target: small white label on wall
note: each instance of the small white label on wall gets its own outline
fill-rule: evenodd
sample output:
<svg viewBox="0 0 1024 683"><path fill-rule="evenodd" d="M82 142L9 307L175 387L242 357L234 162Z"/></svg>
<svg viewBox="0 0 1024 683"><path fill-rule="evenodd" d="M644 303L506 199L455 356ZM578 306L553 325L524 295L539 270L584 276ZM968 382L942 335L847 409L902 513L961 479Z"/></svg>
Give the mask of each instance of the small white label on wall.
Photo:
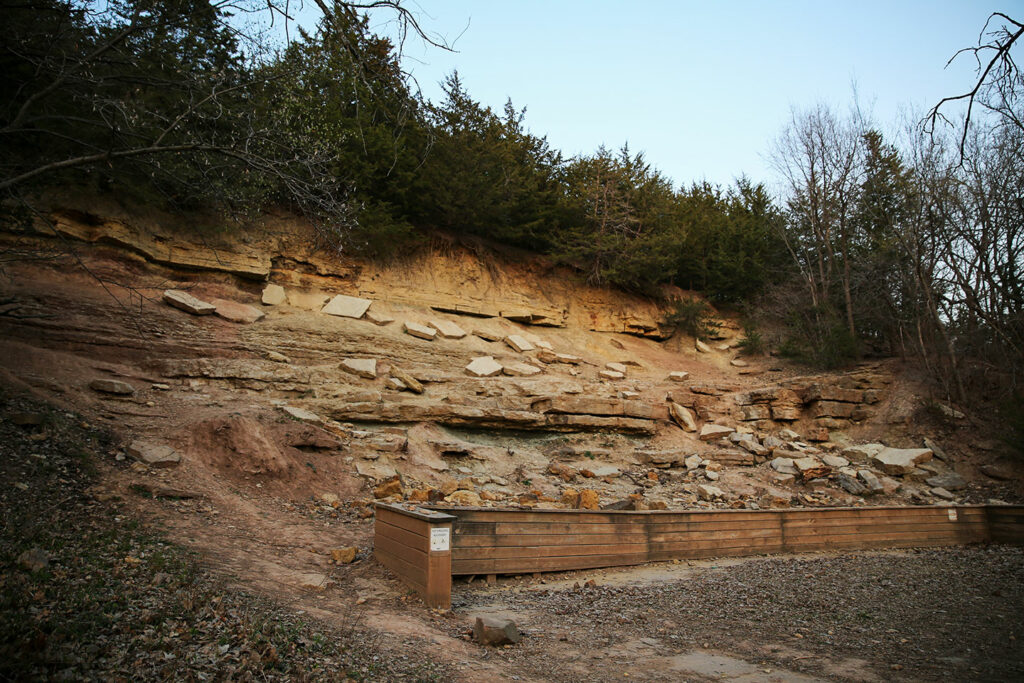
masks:
<svg viewBox="0 0 1024 683"><path fill-rule="evenodd" d="M958 517L957 515L957 511L954 509L949 509L947 512L949 521L957 521Z"/></svg>
<svg viewBox="0 0 1024 683"><path fill-rule="evenodd" d="M431 528L430 533L430 551L446 551L450 549L450 528Z"/></svg>

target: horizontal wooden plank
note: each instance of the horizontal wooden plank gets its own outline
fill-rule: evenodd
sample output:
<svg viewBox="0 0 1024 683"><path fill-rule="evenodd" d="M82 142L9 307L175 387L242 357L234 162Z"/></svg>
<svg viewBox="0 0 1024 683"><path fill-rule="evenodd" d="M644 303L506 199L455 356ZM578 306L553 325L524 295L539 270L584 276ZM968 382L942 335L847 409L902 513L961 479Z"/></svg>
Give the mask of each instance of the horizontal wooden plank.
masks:
<svg viewBox="0 0 1024 683"><path fill-rule="evenodd" d="M430 524L425 521L411 517L400 515L386 508L377 509L377 519L415 534L427 537L429 533Z"/></svg>
<svg viewBox="0 0 1024 683"><path fill-rule="evenodd" d="M383 521L379 520L375 523L375 537L384 537L389 538L401 544L419 551L425 553L429 552L429 539L425 537L411 532Z"/></svg>
<svg viewBox="0 0 1024 683"><path fill-rule="evenodd" d="M390 553L382 549L375 549L374 553L378 560L386 567L395 573L398 577L418 591L422 593L426 590L426 575L417 567L410 564L401 558Z"/></svg>
<svg viewBox="0 0 1024 683"><path fill-rule="evenodd" d="M398 557L415 566L420 567L425 575L428 555L424 552L404 545L392 539L382 536L375 536L374 541L374 547L383 549L392 555Z"/></svg>

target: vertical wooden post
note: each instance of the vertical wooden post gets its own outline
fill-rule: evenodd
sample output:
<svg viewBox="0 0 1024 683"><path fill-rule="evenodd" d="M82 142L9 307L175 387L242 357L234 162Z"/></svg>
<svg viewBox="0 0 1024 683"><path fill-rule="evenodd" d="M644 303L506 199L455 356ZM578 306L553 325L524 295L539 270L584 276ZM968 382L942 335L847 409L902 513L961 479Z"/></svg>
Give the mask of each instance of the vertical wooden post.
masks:
<svg viewBox="0 0 1024 683"><path fill-rule="evenodd" d="M456 518L448 514L433 512L431 516L439 519L430 519L428 532L430 541L427 565L426 590L423 598L428 606L448 609L451 605L451 565L452 523Z"/></svg>
<svg viewBox="0 0 1024 683"><path fill-rule="evenodd" d="M419 593L427 605L434 607L449 608L451 603L451 572L452 524L456 519L454 515L413 507L377 502L375 524L375 556L380 561Z"/></svg>

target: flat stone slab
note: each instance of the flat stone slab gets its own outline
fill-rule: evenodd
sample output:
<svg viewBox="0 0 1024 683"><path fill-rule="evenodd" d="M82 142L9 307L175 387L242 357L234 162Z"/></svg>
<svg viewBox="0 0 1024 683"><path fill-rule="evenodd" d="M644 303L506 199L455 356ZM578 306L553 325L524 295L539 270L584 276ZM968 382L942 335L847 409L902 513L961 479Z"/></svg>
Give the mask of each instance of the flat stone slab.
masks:
<svg viewBox="0 0 1024 683"><path fill-rule="evenodd" d="M181 459L180 454L168 445L137 440L130 443L126 450L127 454L135 460L154 467L169 467L177 465Z"/></svg>
<svg viewBox="0 0 1024 683"><path fill-rule="evenodd" d="M504 366L502 370L505 375L526 377L536 375L543 371L535 366L524 363L513 362Z"/></svg>
<svg viewBox="0 0 1024 683"><path fill-rule="evenodd" d="M407 321L403 323L403 328L406 333L412 336L426 340L432 341L436 336L437 332L435 329L413 322Z"/></svg>
<svg viewBox="0 0 1024 683"><path fill-rule="evenodd" d="M494 332L478 328L475 328L472 333L476 336L486 341L493 342L502 341L502 335Z"/></svg>
<svg viewBox="0 0 1024 683"><path fill-rule="evenodd" d="M215 312L217 316L229 321L241 324L251 324L257 322L265 317L265 313L253 306L233 301L221 299L211 299L210 302L215 308Z"/></svg>
<svg viewBox="0 0 1024 683"><path fill-rule="evenodd" d="M713 441L731 434L734 430L733 428L715 424L707 423L700 429L699 438L703 441Z"/></svg>
<svg viewBox="0 0 1024 683"><path fill-rule="evenodd" d="M212 314L216 311L216 307L212 304L201 300L186 292L179 290L165 290L163 293L163 301L171 306L195 315L208 315Z"/></svg>
<svg viewBox="0 0 1024 683"><path fill-rule="evenodd" d="M917 465L932 459L932 451L926 448L910 449L885 448L876 455L871 458L871 463L888 475L900 475L912 473Z"/></svg>
<svg viewBox="0 0 1024 683"><path fill-rule="evenodd" d="M628 369L626 365L616 362L610 362L605 365L606 369L625 375Z"/></svg>
<svg viewBox="0 0 1024 683"><path fill-rule="evenodd" d="M619 372L612 370L602 370L598 372L598 376L603 379L610 380L620 380L625 378L625 373Z"/></svg>
<svg viewBox="0 0 1024 683"><path fill-rule="evenodd" d="M341 369L364 378L373 379L377 377L377 359L343 359L340 364Z"/></svg>
<svg viewBox="0 0 1024 683"><path fill-rule="evenodd" d="M503 370L503 366L490 356L474 358L464 369L470 374L479 377L488 377L500 374Z"/></svg>
<svg viewBox="0 0 1024 683"><path fill-rule="evenodd" d="M441 319L429 320L428 325L436 330L442 337L452 339L460 339L466 336L467 333L458 325L454 322Z"/></svg>
<svg viewBox="0 0 1024 683"><path fill-rule="evenodd" d="M712 349L708 345L702 341L696 339L695 343L695 347L698 352L705 353L711 353Z"/></svg>
<svg viewBox="0 0 1024 683"><path fill-rule="evenodd" d="M344 295L337 295L330 300L321 310L322 313L335 316L357 319L362 318L370 306L372 301L366 299Z"/></svg>
<svg viewBox="0 0 1024 683"><path fill-rule="evenodd" d="M668 404L669 417L685 431L692 432L696 432L696 424L692 414L686 407L678 404L673 401Z"/></svg>
<svg viewBox="0 0 1024 683"><path fill-rule="evenodd" d="M945 489L949 491L954 491L966 488L967 484L966 480L961 476L954 472L950 472L937 475L926 479L925 483L932 487L936 487Z"/></svg>
<svg viewBox="0 0 1024 683"><path fill-rule="evenodd" d="M287 406L281 406L282 411L283 411L290 416L301 421L311 423L319 423L323 421L321 417L312 412L305 409L286 405Z"/></svg>
<svg viewBox="0 0 1024 683"><path fill-rule="evenodd" d="M131 384L119 380L109 379L94 379L89 383L89 388L97 392L118 395L131 395L135 393L135 389Z"/></svg>
<svg viewBox="0 0 1024 683"><path fill-rule="evenodd" d="M686 381L689 377L689 373L684 371L673 371L669 373L668 378L669 381L677 382L681 382Z"/></svg>
<svg viewBox="0 0 1024 683"><path fill-rule="evenodd" d="M384 326L394 322L395 318L387 313L378 310L374 310L372 307L364 314L363 318L379 326Z"/></svg>
<svg viewBox="0 0 1024 683"><path fill-rule="evenodd" d="M534 350L534 345L529 342L523 335L514 334L506 336L504 340L507 345L517 352L525 352Z"/></svg>
<svg viewBox="0 0 1024 683"><path fill-rule="evenodd" d="M263 289L261 300L264 305L279 305L285 303L287 299L285 290L282 286L275 284L269 284Z"/></svg>

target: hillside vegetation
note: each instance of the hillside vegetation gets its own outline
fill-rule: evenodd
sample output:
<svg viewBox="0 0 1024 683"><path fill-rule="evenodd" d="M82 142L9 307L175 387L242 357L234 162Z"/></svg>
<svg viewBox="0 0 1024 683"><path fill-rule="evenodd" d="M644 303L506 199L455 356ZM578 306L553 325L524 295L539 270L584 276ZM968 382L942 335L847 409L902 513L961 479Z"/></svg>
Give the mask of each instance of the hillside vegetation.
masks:
<svg viewBox="0 0 1024 683"><path fill-rule="evenodd" d="M727 189L706 183L677 185L627 147L568 158L527 127L524 111L509 101L501 112L479 103L454 73L445 82L443 102L429 102L420 95L393 41L373 33L359 3L322 4L318 25L267 33L267 19L285 20L286 5L208 0L90 2L34 0L5 8L8 29L0 40L2 84L0 184L13 217L35 221L33 196L68 186L156 203L177 211L218 206L228 222L272 208L302 213L338 246L382 258L408 252L435 230L527 248L571 266L587 281L656 295L663 284L677 284L748 312L754 351L765 344L756 324L781 332L769 341L785 353L818 365L835 367L866 355L916 357L931 372L944 399L992 399L1012 418L1021 414L1020 376L1024 351L1024 292L1021 274L1024 130L1020 123L1021 77L1011 57L1019 24L1001 15L991 17L977 49L994 57L972 93L973 119L945 130L933 115L931 130L889 134L859 115L845 116L823 106L796 113L773 147L784 195L774 198L757 179L740 178ZM433 42L402 2L372 3L394 14L402 30Z"/></svg>

